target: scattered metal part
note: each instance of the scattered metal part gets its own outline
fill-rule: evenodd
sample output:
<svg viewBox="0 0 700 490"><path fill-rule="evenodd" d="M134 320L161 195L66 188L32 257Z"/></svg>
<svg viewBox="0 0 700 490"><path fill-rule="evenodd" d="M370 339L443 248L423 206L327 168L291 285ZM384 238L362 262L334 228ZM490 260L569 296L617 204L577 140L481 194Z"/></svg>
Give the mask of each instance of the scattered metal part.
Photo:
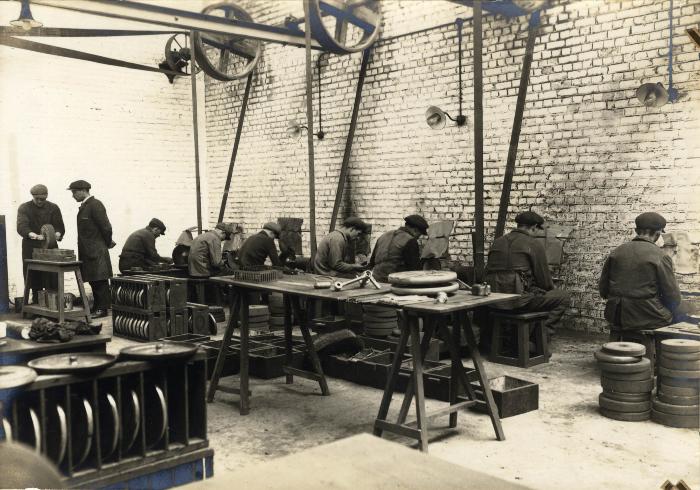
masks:
<svg viewBox="0 0 700 490"><path fill-rule="evenodd" d="M344 282L340 281L334 282L331 288L334 291L341 291L347 288L348 286L359 282L360 283L359 287L361 288L365 286L369 282L373 285L375 289L381 289L381 287L373 277L372 272L368 270L364 272L355 278Z"/></svg>

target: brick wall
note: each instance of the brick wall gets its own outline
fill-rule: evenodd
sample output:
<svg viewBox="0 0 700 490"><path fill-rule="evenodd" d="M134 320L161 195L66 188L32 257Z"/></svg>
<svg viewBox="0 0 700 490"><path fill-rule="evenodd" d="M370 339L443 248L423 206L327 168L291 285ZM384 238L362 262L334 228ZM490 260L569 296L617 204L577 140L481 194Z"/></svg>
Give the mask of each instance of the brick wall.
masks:
<svg viewBox="0 0 700 490"><path fill-rule="evenodd" d="M635 98L635 89L643 82L662 82L667 87L668 3L651 0L617 1L570 1L546 10L536 47L511 199L510 223L516 212L531 208L555 223L574 227L573 237L565 246L564 278L575 299L566 321L574 328L593 331L605 328L596 282L604 259L612 248L633 236L633 217L645 210L660 210L669 220L668 230L700 232L700 118L699 52L689 41L683 28L700 23L700 2L674 2L674 86L682 92L681 100L656 109L643 107ZM472 21L464 22L464 106L469 124L433 132L424 122L425 108L436 104L454 115L457 111L456 33L452 25L412 35L412 31L471 16L470 9L447 2L417 2L383 1L385 30L370 60L350 166L345 208L374 223L374 237L401 224L403 215L420 212L429 220L456 219L451 248L453 259L471 263L470 233L473 229ZM303 49L268 44L255 79L227 208L227 218L253 229L278 215L303 217L308 228L307 154L305 137L292 141L284 135L288 119L305 119L305 70ZM484 21L484 127L486 232L487 244L493 237L527 30L527 20L487 16ZM318 237L327 232L350 116L361 55L331 56L322 73L324 141L315 140ZM206 79L209 208L218 211L245 81L224 83ZM301 17L295 2L245 1L256 22L279 23L289 12ZM700 273L678 276L684 291L699 291Z"/></svg>
<svg viewBox="0 0 700 490"><path fill-rule="evenodd" d="M181 79L170 85L164 75L107 66L0 46L0 214L6 214L11 297L22 294L21 239L15 231L17 206L31 199L29 188L36 183L45 183L49 189L49 199L60 206L67 228L62 247L77 249L76 216L78 205L66 189L71 181L81 178L92 183L94 196L104 201L118 246L110 252L114 271L118 272L118 256L128 235L148 222L154 216L161 218L168 228L166 236L158 239L157 246L161 254L169 257L180 230L196 224L191 88L189 80ZM153 66L163 61L166 36L64 39L31 38L40 41ZM145 28L140 24L84 15L32 5L33 15L48 27ZM0 24L5 25L18 16L20 3L3 1L0 7ZM201 81L203 104L203 77Z"/></svg>

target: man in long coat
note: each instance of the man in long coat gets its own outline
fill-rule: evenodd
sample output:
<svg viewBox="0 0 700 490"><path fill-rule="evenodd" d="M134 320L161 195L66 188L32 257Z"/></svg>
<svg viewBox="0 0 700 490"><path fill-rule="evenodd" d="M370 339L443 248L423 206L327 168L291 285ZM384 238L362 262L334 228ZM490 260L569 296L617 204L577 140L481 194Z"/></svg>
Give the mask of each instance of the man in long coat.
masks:
<svg viewBox="0 0 700 490"><path fill-rule="evenodd" d="M45 185L37 184L30 189L32 200L22 204L18 209L17 222L17 233L22 236L22 256L25 281L27 280L27 265L23 260L32 259L34 249L44 246L44 238L41 234L42 225L53 225L56 241L61 241L65 232L65 228L60 209L57 205L47 200L48 190ZM29 279L32 291L33 303L37 302L38 291L43 288L55 290L57 286L56 275L43 273L39 271L32 271ZM55 244L50 248L56 248Z"/></svg>
<svg viewBox="0 0 700 490"><path fill-rule="evenodd" d="M83 280L89 283L92 289L94 298L94 307L93 316L97 318L107 316L111 301L108 280L113 275L109 251L115 244L112 240L112 228L104 206L100 201L90 195L91 185L82 179L71 183L68 189L72 191L73 197L77 202L81 202L77 217L78 243L79 260L82 261L81 272Z"/></svg>

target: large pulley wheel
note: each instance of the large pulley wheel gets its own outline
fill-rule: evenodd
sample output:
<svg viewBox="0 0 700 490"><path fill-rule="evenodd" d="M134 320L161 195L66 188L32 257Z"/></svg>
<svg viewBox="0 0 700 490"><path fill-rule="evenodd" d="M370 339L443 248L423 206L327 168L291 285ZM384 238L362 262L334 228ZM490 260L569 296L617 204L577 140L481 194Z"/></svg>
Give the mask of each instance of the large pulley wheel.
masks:
<svg viewBox="0 0 700 490"><path fill-rule="evenodd" d="M195 31L194 38L195 58L198 64L208 75L217 80L224 81L230 81L246 77L251 73L261 58L262 50L262 41L229 34L220 34L204 31ZM202 12L202 14L221 17L235 23L252 23L254 19L241 7L231 2L223 2L208 6Z"/></svg>
<svg viewBox="0 0 700 490"><path fill-rule="evenodd" d="M193 66L196 74L202 70L193 60L193 50L190 44L191 40L189 35L185 33L177 33L168 39L165 46L165 60L167 64L172 71L180 72L184 75L191 75Z"/></svg>
<svg viewBox="0 0 700 490"><path fill-rule="evenodd" d="M308 13L313 37L321 44L324 49L337 54L344 54L362 51L372 45L378 39L382 17L377 0L304 0L308 2Z"/></svg>

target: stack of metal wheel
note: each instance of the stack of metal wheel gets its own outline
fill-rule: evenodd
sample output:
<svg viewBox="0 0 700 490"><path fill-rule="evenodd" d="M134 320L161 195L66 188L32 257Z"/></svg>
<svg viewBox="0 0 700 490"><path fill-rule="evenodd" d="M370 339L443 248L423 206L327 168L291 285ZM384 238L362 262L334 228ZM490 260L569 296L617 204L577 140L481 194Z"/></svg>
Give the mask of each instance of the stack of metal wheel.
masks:
<svg viewBox="0 0 700 490"><path fill-rule="evenodd" d="M269 294L269 311L270 315L269 320L270 330L282 330L284 327L284 298L282 294L276 293Z"/></svg>
<svg viewBox="0 0 700 490"><path fill-rule="evenodd" d="M459 289L459 284L457 281L457 275L454 271L430 270L428 271L406 271L389 274L388 281L391 285L391 290L393 294L400 295L417 295L436 296L440 293L452 294Z"/></svg>
<svg viewBox="0 0 700 490"><path fill-rule="evenodd" d="M650 360L643 357L646 352L645 347L641 344L629 342L611 342L603 345L602 349L594 354L602 373L601 380L603 391L599 396L600 413L604 416L613 419L623 421L641 421L650 419L652 404L652 393L654 385L654 379Z"/></svg>
<svg viewBox="0 0 700 490"><path fill-rule="evenodd" d="M692 340L680 339L668 339L661 341L658 359L658 372L659 376L656 396L653 403L651 419L669 427L688 428L698 428L700 424L700 342Z"/></svg>
<svg viewBox="0 0 700 490"><path fill-rule="evenodd" d="M390 335L394 329L398 329L397 315L396 310L391 307L369 304L363 304L363 321L365 334L374 337L385 337Z"/></svg>

